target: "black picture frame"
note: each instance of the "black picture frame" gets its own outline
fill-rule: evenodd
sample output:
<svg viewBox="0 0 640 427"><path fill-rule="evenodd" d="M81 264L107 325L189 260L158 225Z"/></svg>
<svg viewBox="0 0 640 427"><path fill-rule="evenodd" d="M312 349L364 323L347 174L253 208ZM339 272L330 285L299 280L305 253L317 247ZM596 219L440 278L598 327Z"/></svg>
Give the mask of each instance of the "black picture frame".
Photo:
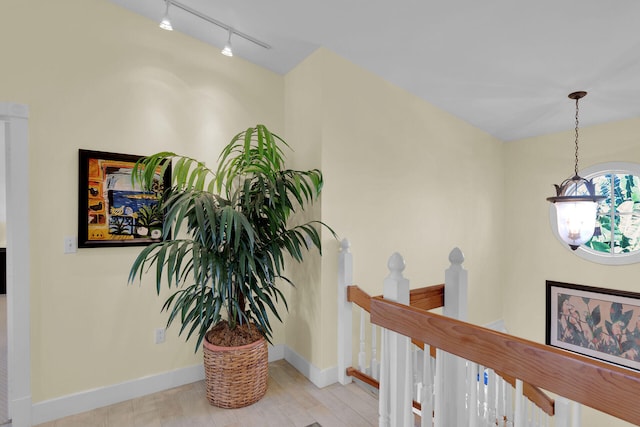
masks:
<svg viewBox="0 0 640 427"><path fill-rule="evenodd" d="M619 365L636 370L640 370L640 293L617 290L546 280L546 344Z"/></svg>
<svg viewBox="0 0 640 427"><path fill-rule="evenodd" d="M144 156L79 149L78 219L78 248L144 246L163 240L164 212L159 210L158 198L164 189L171 185L171 167L166 168L162 177L158 170L158 185L151 192L146 192L137 186L132 185L131 176L133 165Z"/></svg>

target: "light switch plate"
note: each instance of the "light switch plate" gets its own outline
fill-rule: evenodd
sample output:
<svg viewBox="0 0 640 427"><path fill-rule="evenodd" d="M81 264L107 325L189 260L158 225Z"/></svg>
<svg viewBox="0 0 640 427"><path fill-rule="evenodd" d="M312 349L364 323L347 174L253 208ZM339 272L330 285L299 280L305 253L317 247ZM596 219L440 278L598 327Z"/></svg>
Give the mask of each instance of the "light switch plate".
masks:
<svg viewBox="0 0 640 427"><path fill-rule="evenodd" d="M77 251L77 247L76 238L74 237L68 236L64 238L64 252L65 254L76 253Z"/></svg>

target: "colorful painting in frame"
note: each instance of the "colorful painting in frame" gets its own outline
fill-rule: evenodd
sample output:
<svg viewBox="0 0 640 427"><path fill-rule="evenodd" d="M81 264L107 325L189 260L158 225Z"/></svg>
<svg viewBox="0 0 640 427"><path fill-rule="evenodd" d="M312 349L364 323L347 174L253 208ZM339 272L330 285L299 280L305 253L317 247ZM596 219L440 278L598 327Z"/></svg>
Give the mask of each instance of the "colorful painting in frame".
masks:
<svg viewBox="0 0 640 427"><path fill-rule="evenodd" d="M546 281L546 300L547 321L546 330L546 344L561 348L640 371L640 294L636 293L551 281Z"/></svg>
<svg viewBox="0 0 640 427"><path fill-rule="evenodd" d="M163 190L171 184L171 167L166 168L163 177L159 169L157 173L157 183L151 191L143 191L140 187L132 185L132 172L135 162L143 156L85 150L79 150L79 204L78 227L78 246L82 248L113 246L140 246L163 240L163 213L158 202Z"/></svg>

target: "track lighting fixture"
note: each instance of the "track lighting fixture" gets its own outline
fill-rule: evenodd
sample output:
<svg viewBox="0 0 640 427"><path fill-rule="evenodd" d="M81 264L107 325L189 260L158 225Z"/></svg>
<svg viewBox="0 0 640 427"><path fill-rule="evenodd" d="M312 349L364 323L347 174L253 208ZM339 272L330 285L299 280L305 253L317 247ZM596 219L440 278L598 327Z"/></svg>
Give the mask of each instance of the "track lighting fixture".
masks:
<svg viewBox="0 0 640 427"><path fill-rule="evenodd" d="M221 52L222 54L226 56L231 57L233 56L233 52L231 42L231 38L233 31L230 27L228 33L228 37L227 42Z"/></svg>
<svg viewBox="0 0 640 427"><path fill-rule="evenodd" d="M165 12L164 16L159 26L163 29L169 31L173 31L173 29L169 16L169 7L171 3L169 0L165 0L166 5Z"/></svg>
<svg viewBox="0 0 640 427"><path fill-rule="evenodd" d="M227 56L233 56L231 44L231 35L234 34L265 49L270 49L271 46L249 35L234 29L229 25L201 13L184 4L174 0L164 0L166 4L165 14L160 26L162 28L166 30L171 30L173 29L169 19L169 6L172 5L180 9L200 18L225 30L228 32L227 42L221 52L223 54Z"/></svg>

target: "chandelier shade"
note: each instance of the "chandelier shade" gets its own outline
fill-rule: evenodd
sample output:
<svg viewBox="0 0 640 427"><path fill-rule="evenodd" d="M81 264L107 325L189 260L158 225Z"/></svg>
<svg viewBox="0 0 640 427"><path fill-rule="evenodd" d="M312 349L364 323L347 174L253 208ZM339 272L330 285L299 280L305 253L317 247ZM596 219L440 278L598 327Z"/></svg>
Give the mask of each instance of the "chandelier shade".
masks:
<svg viewBox="0 0 640 427"><path fill-rule="evenodd" d="M587 243L593 236L596 226L598 206L598 202L604 198L604 196L596 196L592 182L576 175L572 178L564 182L559 186L556 185L557 196L547 198L547 200L553 203L556 210L557 228L560 238L574 250L583 244Z"/></svg>

